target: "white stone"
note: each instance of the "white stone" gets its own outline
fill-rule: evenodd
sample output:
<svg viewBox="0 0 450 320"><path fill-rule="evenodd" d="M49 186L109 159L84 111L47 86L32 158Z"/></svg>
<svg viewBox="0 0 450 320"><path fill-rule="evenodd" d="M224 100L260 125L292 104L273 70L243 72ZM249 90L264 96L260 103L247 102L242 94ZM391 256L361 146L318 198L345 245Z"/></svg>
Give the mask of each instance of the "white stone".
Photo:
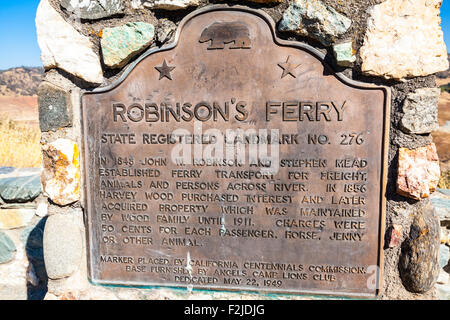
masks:
<svg viewBox="0 0 450 320"><path fill-rule="evenodd" d="M450 275L442 269L441 268L437 281L438 284L448 284L449 282Z"/></svg>
<svg viewBox="0 0 450 320"><path fill-rule="evenodd" d="M448 244L446 245L450 246L450 230L447 229L443 227L441 227L440 230L440 238L441 244Z"/></svg>
<svg viewBox="0 0 450 320"><path fill-rule="evenodd" d="M38 41L41 51L41 61L46 69L55 68L59 68L91 83L99 84L103 82L103 75L99 57L94 51L93 46L88 37L86 37L77 32L74 27L64 20L54 8L50 4L48 0L41 0L36 15L36 28Z"/></svg>
<svg viewBox="0 0 450 320"><path fill-rule="evenodd" d="M40 217L44 217L48 215L48 204L46 203L39 203L36 210L36 215Z"/></svg>
<svg viewBox="0 0 450 320"><path fill-rule="evenodd" d="M144 7L148 7L154 9L160 9L173 10L182 9L186 8L190 6L198 6L200 2L199 0L154 0L150 1L146 1L142 3Z"/></svg>
<svg viewBox="0 0 450 320"><path fill-rule="evenodd" d="M57 204L62 205L67 205L79 200L80 196L80 181L79 158L79 151L76 143L68 139L59 139L42 147L43 155L43 170L41 178L44 194Z"/></svg>
<svg viewBox="0 0 450 320"><path fill-rule="evenodd" d="M131 7L134 9L143 9L143 0L131 0Z"/></svg>
<svg viewBox="0 0 450 320"><path fill-rule="evenodd" d="M439 13L442 0L389 0L374 6L369 9L370 17L368 21L368 28L360 54L362 61L362 71L369 75L382 76L388 79L393 78L398 80L410 77L424 76L448 69L447 50L443 38L443 33L440 27L440 20Z"/></svg>
<svg viewBox="0 0 450 320"><path fill-rule="evenodd" d="M0 209L0 229L15 229L24 227L28 225L31 221L35 214L35 209L30 209L21 208L17 209Z"/></svg>

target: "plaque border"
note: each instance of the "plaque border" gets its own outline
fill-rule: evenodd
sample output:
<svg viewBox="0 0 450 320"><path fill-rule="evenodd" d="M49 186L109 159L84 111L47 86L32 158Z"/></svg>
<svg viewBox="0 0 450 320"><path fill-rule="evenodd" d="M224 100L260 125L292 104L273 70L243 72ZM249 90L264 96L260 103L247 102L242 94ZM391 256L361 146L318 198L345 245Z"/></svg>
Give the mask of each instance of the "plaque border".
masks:
<svg viewBox="0 0 450 320"><path fill-rule="evenodd" d="M142 288L159 288L188 289L184 286L177 286L145 283L137 281L129 281L125 283L121 281L111 280L111 281L95 279L93 274L92 245L93 238L89 236L92 222L88 213L91 206L91 199L88 191L87 178L88 158L84 155L88 154L87 149L86 120L83 110L83 96L89 94L105 93L117 87L123 82L139 63L152 54L172 50L177 46L182 31L187 22L200 15L216 11L239 11L256 15L267 23L271 32L274 43L278 45L302 49L319 59L324 66L330 70L335 77L345 85L359 89L372 90L380 90L384 91L383 120L382 164L380 173L381 183L379 202L381 210L379 217L378 254L377 261L379 269L377 275L377 282L375 294L353 293L338 291L309 290L291 291L284 289L262 289L248 290L223 286L217 286L213 288L199 286L193 289L197 291L214 291L245 292L263 294L297 295L345 297L354 298L379 298L383 288L384 254L384 245L386 202L386 192L388 176L388 160L391 102L391 91L389 87L350 79L341 72L337 72L325 61L326 54L307 44L301 42L281 39L277 37L275 21L265 12L259 9L253 9L245 6L237 5L218 4L205 6L190 13L183 18L177 28L173 42L159 47L151 48L146 51L126 68L120 76L107 86L81 90L79 97L80 105L80 116L82 137L81 142L81 148L82 179L84 195L81 201L84 205L84 213L86 233L86 245L88 277L88 281L94 285Z"/></svg>

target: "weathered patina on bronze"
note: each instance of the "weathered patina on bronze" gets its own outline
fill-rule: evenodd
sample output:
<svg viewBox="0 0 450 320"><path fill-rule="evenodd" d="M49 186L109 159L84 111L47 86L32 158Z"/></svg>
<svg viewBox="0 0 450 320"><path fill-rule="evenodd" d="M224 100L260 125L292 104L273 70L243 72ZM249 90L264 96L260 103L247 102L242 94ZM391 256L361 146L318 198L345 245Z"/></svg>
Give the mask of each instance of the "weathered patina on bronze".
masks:
<svg viewBox="0 0 450 320"><path fill-rule="evenodd" d="M178 29L175 43L163 48L150 50L134 63L116 84L84 94L82 100L85 174L90 276L93 283L106 284L147 285L272 292L309 293L354 296L375 296L380 288L381 271L387 129L390 94L387 88L350 81L326 65L320 52L304 44L280 40L275 35L273 22L265 13L240 7L213 6L193 12L184 19ZM237 145L244 147L244 161L220 160L217 155ZM233 129L234 137L228 136L223 148L213 149L220 134L224 134Z"/></svg>

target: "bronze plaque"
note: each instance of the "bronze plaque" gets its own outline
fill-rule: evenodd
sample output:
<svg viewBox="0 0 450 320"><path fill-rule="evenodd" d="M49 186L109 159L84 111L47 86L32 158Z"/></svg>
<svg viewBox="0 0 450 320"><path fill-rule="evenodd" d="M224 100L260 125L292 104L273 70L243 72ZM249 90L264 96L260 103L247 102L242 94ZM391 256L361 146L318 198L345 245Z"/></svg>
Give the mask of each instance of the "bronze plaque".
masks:
<svg viewBox="0 0 450 320"><path fill-rule="evenodd" d="M381 271L386 147L390 96L387 88L351 81L327 66L321 53L306 44L281 40L276 37L274 23L265 13L240 7L212 6L193 12L180 23L174 43L166 47L150 50L135 62L114 85L82 94L84 156L90 276L93 283L277 292L327 294L350 296L376 296L380 286Z"/></svg>

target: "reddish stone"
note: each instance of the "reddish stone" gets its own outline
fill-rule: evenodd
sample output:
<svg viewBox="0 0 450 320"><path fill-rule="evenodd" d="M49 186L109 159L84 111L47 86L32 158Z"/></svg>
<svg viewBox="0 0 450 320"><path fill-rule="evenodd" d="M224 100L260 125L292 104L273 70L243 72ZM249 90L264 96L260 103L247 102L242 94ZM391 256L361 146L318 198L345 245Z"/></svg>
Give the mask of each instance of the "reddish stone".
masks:
<svg viewBox="0 0 450 320"><path fill-rule="evenodd" d="M401 242L402 238L402 226L400 225L394 225L391 227L389 245L387 245L391 248L398 246Z"/></svg>
<svg viewBox="0 0 450 320"><path fill-rule="evenodd" d="M399 151L398 166L397 189L397 193L404 196L418 200L429 197L435 190L439 181L440 173L439 161L435 144L432 143L427 146L414 149L400 148Z"/></svg>

